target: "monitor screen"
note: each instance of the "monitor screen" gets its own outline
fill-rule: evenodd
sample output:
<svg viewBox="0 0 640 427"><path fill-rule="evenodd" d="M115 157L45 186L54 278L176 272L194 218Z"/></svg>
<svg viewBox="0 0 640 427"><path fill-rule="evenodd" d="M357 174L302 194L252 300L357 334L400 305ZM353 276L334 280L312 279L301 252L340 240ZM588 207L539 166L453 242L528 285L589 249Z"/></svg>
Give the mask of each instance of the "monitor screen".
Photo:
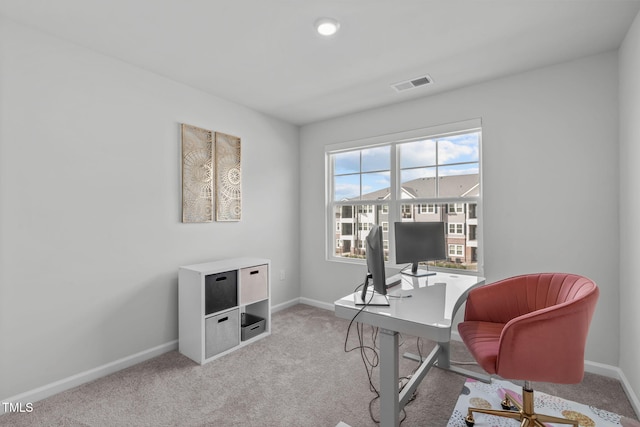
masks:
<svg viewBox="0 0 640 427"><path fill-rule="evenodd" d="M403 270L402 273L417 276L436 274L427 270L418 269L418 264L422 262L446 259L445 222L395 222L395 255L397 264L412 263L411 270Z"/></svg>
<svg viewBox="0 0 640 427"><path fill-rule="evenodd" d="M382 295L386 294L385 262L384 258L383 237L382 227L374 224L366 238L366 258L368 270L370 275L374 290L378 293Z"/></svg>

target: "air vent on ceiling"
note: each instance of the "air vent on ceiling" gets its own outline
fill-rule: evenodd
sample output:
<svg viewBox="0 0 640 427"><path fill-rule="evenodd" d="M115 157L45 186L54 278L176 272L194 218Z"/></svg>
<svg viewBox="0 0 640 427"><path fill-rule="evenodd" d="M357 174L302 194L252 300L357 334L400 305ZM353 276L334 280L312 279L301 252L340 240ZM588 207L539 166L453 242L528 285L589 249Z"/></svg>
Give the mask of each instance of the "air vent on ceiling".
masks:
<svg viewBox="0 0 640 427"><path fill-rule="evenodd" d="M429 75L425 75L423 76L404 81L392 84L391 86L398 92L402 92L403 91L420 87L433 83L433 81Z"/></svg>

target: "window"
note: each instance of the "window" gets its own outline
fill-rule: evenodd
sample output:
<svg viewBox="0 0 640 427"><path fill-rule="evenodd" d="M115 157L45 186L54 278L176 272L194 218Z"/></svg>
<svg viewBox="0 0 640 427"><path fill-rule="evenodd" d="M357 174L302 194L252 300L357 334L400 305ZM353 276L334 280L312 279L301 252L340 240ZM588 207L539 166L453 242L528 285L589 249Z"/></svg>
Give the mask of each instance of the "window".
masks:
<svg viewBox="0 0 640 427"><path fill-rule="evenodd" d="M327 186L329 198L327 204L327 230L336 230L327 235L327 242L341 242L329 245L328 257L333 260L360 259L367 257L365 241L372 224L382 225L386 260L394 260L394 221L436 221L446 223L448 259L436 263L436 267L478 270L481 242L481 217L478 205L481 200L480 183L480 155L481 133L478 119L464 123L369 139L351 143L338 144L326 147L327 165ZM343 226L336 226L339 221Z"/></svg>
<svg viewBox="0 0 640 427"><path fill-rule="evenodd" d="M459 203L453 203L448 205L448 212L451 214L455 214L464 213L464 205Z"/></svg>
<svg viewBox="0 0 640 427"><path fill-rule="evenodd" d="M477 225L475 224L470 224L469 227L469 237L468 235L469 241L476 241L477 239Z"/></svg>
<svg viewBox="0 0 640 427"><path fill-rule="evenodd" d="M465 246L461 245L449 244L451 245L448 245L449 250L448 251L449 255L453 257L462 257L464 254L464 247Z"/></svg>
<svg viewBox="0 0 640 427"><path fill-rule="evenodd" d="M352 214L353 210L353 206L342 206L340 210L342 219L343 218L352 218L353 216Z"/></svg>
<svg viewBox="0 0 640 427"><path fill-rule="evenodd" d="M368 223L359 223L358 226L358 230L361 231L366 231L370 230L372 224Z"/></svg>
<svg viewBox="0 0 640 427"><path fill-rule="evenodd" d="M402 208L402 218L404 219L408 219L413 218L413 207L410 205L403 205Z"/></svg>
<svg viewBox="0 0 640 427"><path fill-rule="evenodd" d="M464 235L463 230L464 224L458 223L449 223L448 226L448 234L457 235Z"/></svg>
<svg viewBox="0 0 640 427"><path fill-rule="evenodd" d="M420 213L423 214L437 214L437 205L435 204L421 204L420 207Z"/></svg>
<svg viewBox="0 0 640 427"><path fill-rule="evenodd" d="M342 223L342 228L341 233L344 235L351 235L353 234L352 230L353 224L349 223Z"/></svg>

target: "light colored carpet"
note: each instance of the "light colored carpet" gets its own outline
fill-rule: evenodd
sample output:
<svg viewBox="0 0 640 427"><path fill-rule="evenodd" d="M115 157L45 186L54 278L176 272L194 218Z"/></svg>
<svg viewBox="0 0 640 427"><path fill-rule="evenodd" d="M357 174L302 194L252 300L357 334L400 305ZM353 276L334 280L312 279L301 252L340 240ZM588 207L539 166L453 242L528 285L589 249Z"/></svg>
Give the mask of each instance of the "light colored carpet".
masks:
<svg viewBox="0 0 640 427"><path fill-rule="evenodd" d="M534 390L534 409L536 413L577 420L581 427L640 427L640 422L606 410L564 399ZM447 427L467 427L464 420L467 414L467 408L471 406L485 408L502 409L501 403L507 390L522 405L522 390L521 386L508 381L494 379L491 384L487 384L469 379L465 383ZM480 413L474 413L475 427L511 427L520 425L518 421Z"/></svg>
<svg viewBox="0 0 640 427"><path fill-rule="evenodd" d="M0 426L24 427L41 426L111 427L118 426L262 426L335 426L341 421L353 427L376 426L369 415L369 403L373 397L360 354L356 351L344 353L344 342L349 322L334 316L333 312L305 305L298 305L276 313L272 317L272 335L202 366L174 351L35 403L33 413L0 415ZM420 385L416 399L407 405L404 426L439 427L446 426L465 381L463 377L433 368ZM616 380L588 374L582 384L573 386L558 386L544 392L611 410L616 413L633 417L633 411L620 385ZM452 342L452 360L472 360L462 343ZM417 339L403 335L399 352L417 352ZM400 375L409 375L417 366L416 362L401 358ZM431 350L433 343L423 342L423 355ZM357 344L353 332L347 345L351 348ZM378 384L378 369L373 370L373 384ZM378 406L376 401L373 405L374 416L378 417ZM369 333L365 339L370 343L371 337Z"/></svg>

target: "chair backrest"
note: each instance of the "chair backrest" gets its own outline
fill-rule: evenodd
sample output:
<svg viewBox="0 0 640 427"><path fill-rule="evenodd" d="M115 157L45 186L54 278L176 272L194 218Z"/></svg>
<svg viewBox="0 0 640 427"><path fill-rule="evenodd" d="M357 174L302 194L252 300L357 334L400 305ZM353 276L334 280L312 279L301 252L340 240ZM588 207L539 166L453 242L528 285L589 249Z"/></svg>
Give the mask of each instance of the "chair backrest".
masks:
<svg viewBox="0 0 640 427"><path fill-rule="evenodd" d="M496 373L504 378L561 383L576 383L582 380L584 373L584 353L589 326L594 313L599 291L595 283L583 276L560 273L547 273L518 276L488 285L483 298L477 299L470 294L465 317L505 324L501 334L496 362ZM492 298L492 307L481 307L480 301Z"/></svg>

